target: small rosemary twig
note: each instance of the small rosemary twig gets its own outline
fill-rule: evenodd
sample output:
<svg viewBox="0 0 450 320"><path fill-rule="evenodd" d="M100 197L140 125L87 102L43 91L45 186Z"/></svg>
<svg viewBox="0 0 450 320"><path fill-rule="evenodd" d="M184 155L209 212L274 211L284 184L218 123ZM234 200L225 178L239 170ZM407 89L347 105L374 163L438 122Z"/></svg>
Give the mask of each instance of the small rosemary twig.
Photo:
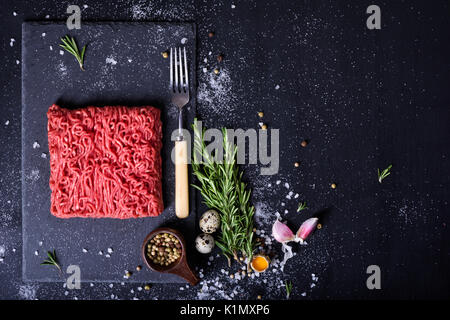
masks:
<svg viewBox="0 0 450 320"><path fill-rule="evenodd" d="M378 179L379 183L382 183L382 180L387 177L391 173L390 170L392 167L392 165L390 165L380 173L380 169L378 169Z"/></svg>
<svg viewBox="0 0 450 320"><path fill-rule="evenodd" d="M308 208L307 205L306 200L305 202L299 203L298 207L297 212L299 212Z"/></svg>
<svg viewBox="0 0 450 320"><path fill-rule="evenodd" d="M62 274L62 270L58 262L58 260L56 256L55 250L52 251L54 252L48 251L47 253L48 259L44 260L41 264L42 265L52 265L56 267L59 271L61 275Z"/></svg>
<svg viewBox="0 0 450 320"><path fill-rule="evenodd" d="M291 281L285 281L286 298L287 299L289 299L290 295L292 291L293 285Z"/></svg>
<svg viewBox="0 0 450 320"><path fill-rule="evenodd" d="M84 71L83 62L84 64L84 55L86 47L86 45L82 47L81 54L78 49L77 45L73 37L69 37L67 34L64 38L61 38L62 44L60 44L61 47L73 55L74 55L78 62L81 70Z"/></svg>

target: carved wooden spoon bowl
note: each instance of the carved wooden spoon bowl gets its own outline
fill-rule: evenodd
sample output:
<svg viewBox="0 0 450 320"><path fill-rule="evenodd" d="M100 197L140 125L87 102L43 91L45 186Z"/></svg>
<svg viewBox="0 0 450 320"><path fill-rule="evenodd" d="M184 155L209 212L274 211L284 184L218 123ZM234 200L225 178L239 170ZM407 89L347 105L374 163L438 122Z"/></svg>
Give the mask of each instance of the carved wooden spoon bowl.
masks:
<svg viewBox="0 0 450 320"><path fill-rule="evenodd" d="M162 227L154 230L146 236L142 246L142 256L147 266L152 270L157 272L174 274L179 276L183 278L187 281L192 285L196 285L199 281L198 277L196 276L190 268L187 262L186 253L186 244L182 234L178 231L170 228ZM163 266L156 264L148 257L147 252L147 245L150 240L155 236L161 233L167 233L175 236L181 245L181 255L179 259L171 264L167 266Z"/></svg>

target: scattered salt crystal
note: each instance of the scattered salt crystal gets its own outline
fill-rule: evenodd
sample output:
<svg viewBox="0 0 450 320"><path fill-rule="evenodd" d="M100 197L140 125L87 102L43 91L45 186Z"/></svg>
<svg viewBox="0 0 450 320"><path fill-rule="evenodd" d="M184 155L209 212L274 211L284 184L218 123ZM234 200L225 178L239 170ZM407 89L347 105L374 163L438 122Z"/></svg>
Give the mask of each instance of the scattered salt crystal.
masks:
<svg viewBox="0 0 450 320"><path fill-rule="evenodd" d="M103 251L99 251L98 253L99 255L103 255Z"/></svg>
<svg viewBox="0 0 450 320"><path fill-rule="evenodd" d="M213 52L209 51L208 55L212 55L212 53Z"/></svg>
<svg viewBox="0 0 450 320"><path fill-rule="evenodd" d="M209 258L209 261L213 261L214 259L213 255L212 257L211 255Z"/></svg>
<svg viewBox="0 0 450 320"><path fill-rule="evenodd" d="M286 214L290 212L287 210L284 211L285 215Z"/></svg>
<svg viewBox="0 0 450 320"><path fill-rule="evenodd" d="M179 290L183 291L184 289L184 287L180 287Z"/></svg>
<svg viewBox="0 0 450 320"><path fill-rule="evenodd" d="M296 200L299 196L299 194L297 192L294 197Z"/></svg>
<svg viewBox="0 0 450 320"><path fill-rule="evenodd" d="M235 9L236 7L233 3L231 6L232 9Z"/></svg>
<svg viewBox="0 0 450 320"><path fill-rule="evenodd" d="M40 246L44 245L43 244L42 240L41 242L40 240L38 244L40 245L38 246Z"/></svg>
<svg viewBox="0 0 450 320"><path fill-rule="evenodd" d="M8 119L5 123L6 126L8 126L10 122Z"/></svg>
<svg viewBox="0 0 450 320"><path fill-rule="evenodd" d="M19 65L20 63L20 61L18 60L16 60L16 64Z"/></svg>
<svg viewBox="0 0 450 320"><path fill-rule="evenodd" d="M202 69L205 74L207 72L207 68L206 67L202 67L204 68Z"/></svg>
<svg viewBox="0 0 450 320"><path fill-rule="evenodd" d="M90 287L93 287L95 285L92 283L90 283Z"/></svg>
<svg viewBox="0 0 450 320"><path fill-rule="evenodd" d="M110 286L108 287L113 288L114 285L112 283L108 285Z"/></svg>
<svg viewBox="0 0 450 320"><path fill-rule="evenodd" d="M45 32L41 34L43 38L44 37L46 36L46 33Z"/></svg>
<svg viewBox="0 0 450 320"><path fill-rule="evenodd" d="M285 203L283 202L281 202L281 206L285 206Z"/></svg>
<svg viewBox="0 0 450 320"><path fill-rule="evenodd" d="M105 256L106 258L110 258L111 257L110 254L106 254Z"/></svg>
<svg viewBox="0 0 450 320"><path fill-rule="evenodd" d="M33 253L37 256L39 255L39 252L37 250Z"/></svg>
<svg viewBox="0 0 450 320"><path fill-rule="evenodd" d="M48 19L51 17L48 15L46 15L45 18Z"/></svg>
<svg viewBox="0 0 450 320"><path fill-rule="evenodd" d="M14 249L13 247L12 252L14 252L15 254L16 250L15 247Z"/></svg>
<svg viewBox="0 0 450 320"><path fill-rule="evenodd" d="M41 158L45 158L43 159L47 158L47 157L46 153L42 153L41 156Z"/></svg>
<svg viewBox="0 0 450 320"><path fill-rule="evenodd" d="M282 182L279 180L277 180L276 183L278 185Z"/></svg>
<svg viewBox="0 0 450 320"><path fill-rule="evenodd" d="M281 87L278 85L276 85L275 88L277 90Z"/></svg>
<svg viewBox="0 0 450 320"><path fill-rule="evenodd" d="M84 249L83 247L82 252L87 253L88 251L85 247Z"/></svg>
<svg viewBox="0 0 450 320"><path fill-rule="evenodd" d="M107 252L111 254L112 252L113 254L113 249L112 248L108 248L107 251Z"/></svg>
<svg viewBox="0 0 450 320"><path fill-rule="evenodd" d="M17 12L13 12L13 16L17 16Z"/></svg>
<svg viewBox="0 0 450 320"><path fill-rule="evenodd" d="M132 290L131 288L130 293L132 293L133 295L134 291L133 288Z"/></svg>
<svg viewBox="0 0 450 320"><path fill-rule="evenodd" d="M182 38L181 40L181 44L185 44L186 43L188 39L186 38Z"/></svg>
<svg viewBox="0 0 450 320"><path fill-rule="evenodd" d="M287 183L284 184L285 188L289 189L290 185L289 187L289 183L285 182Z"/></svg>
<svg viewBox="0 0 450 320"><path fill-rule="evenodd" d="M84 4L83 7L84 9L88 8L88 5Z"/></svg>
<svg viewBox="0 0 450 320"><path fill-rule="evenodd" d="M49 48L52 52L53 48L50 44Z"/></svg>
<svg viewBox="0 0 450 320"><path fill-rule="evenodd" d="M306 292L304 292L300 295L305 296L306 296Z"/></svg>
<svg viewBox="0 0 450 320"><path fill-rule="evenodd" d="M107 64L116 65L117 63L117 62L114 57L110 56L108 57L107 57L105 61L106 61Z"/></svg>
<svg viewBox="0 0 450 320"><path fill-rule="evenodd" d="M313 282L310 286L310 288L316 287L315 286L315 284Z"/></svg>
<svg viewBox="0 0 450 320"><path fill-rule="evenodd" d="M66 296L70 293L67 291L64 292L65 296Z"/></svg>
<svg viewBox="0 0 450 320"><path fill-rule="evenodd" d="M128 62L131 63L132 61L132 59L130 58L128 58Z"/></svg>
<svg viewBox="0 0 450 320"><path fill-rule="evenodd" d="M271 187L272 185L270 182L267 186L267 187Z"/></svg>
<svg viewBox="0 0 450 320"><path fill-rule="evenodd" d="M15 40L16 39L12 38L10 40L10 46L13 47Z"/></svg>
<svg viewBox="0 0 450 320"><path fill-rule="evenodd" d="M64 55L64 51L62 50L60 50L59 53L60 55Z"/></svg>
<svg viewBox="0 0 450 320"><path fill-rule="evenodd" d="M35 149L40 147L40 144L36 141L35 141L32 146L34 150Z"/></svg>

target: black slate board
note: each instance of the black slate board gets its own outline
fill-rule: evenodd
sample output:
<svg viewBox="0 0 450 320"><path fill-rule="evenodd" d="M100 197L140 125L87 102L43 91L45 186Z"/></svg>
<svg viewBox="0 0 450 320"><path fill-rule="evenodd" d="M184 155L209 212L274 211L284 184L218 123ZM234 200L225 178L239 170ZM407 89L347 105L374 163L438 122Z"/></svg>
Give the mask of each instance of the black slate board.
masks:
<svg viewBox="0 0 450 320"><path fill-rule="evenodd" d="M68 31L64 22L56 23L27 22L22 25L22 181L23 249L23 279L38 281L62 281L55 269L40 265L46 255L46 251L55 249L63 269L70 265L80 265L82 281L184 282L179 277L151 272L145 267L140 254L140 247L145 236L154 228L165 225L177 228L183 232L190 244L195 236L195 213L194 192L191 187L191 213L189 219L179 220L174 215L174 168L170 156L173 144L170 139L171 133L178 125L176 108L169 105L170 97L168 92L169 70L169 60L162 57L161 53L172 46L186 45L190 64L191 97L195 97L195 59L196 29L193 23L83 23L81 29ZM165 210L158 218L131 219L127 220L74 218L70 219L57 219L50 214L49 164L46 111L54 103L69 108L88 106L119 105L133 106L152 105L161 109L164 129L163 166L163 187ZM87 43L85 58L85 72L81 71L73 56L60 50L59 38L67 34L74 36L80 46ZM191 124L195 113L195 99L191 99L185 118L185 124ZM143 271L135 272L129 280L124 279L125 270L134 271L137 265L144 266ZM108 247L113 250L108 259Z"/></svg>

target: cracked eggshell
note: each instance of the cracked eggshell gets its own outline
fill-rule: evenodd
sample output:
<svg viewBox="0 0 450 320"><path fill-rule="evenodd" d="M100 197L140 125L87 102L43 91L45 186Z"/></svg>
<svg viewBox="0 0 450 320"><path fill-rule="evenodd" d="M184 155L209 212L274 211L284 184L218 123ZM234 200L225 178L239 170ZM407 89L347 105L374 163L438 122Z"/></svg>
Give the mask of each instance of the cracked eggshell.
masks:
<svg viewBox="0 0 450 320"><path fill-rule="evenodd" d="M211 252L214 247L215 243L214 239L211 235L203 233L196 237L195 244L196 248L199 252L203 254L207 254Z"/></svg>
<svg viewBox="0 0 450 320"><path fill-rule="evenodd" d="M220 216L218 212L214 210L208 210L202 215L199 221L199 225L202 232L209 234L213 233L217 231L220 225Z"/></svg>

